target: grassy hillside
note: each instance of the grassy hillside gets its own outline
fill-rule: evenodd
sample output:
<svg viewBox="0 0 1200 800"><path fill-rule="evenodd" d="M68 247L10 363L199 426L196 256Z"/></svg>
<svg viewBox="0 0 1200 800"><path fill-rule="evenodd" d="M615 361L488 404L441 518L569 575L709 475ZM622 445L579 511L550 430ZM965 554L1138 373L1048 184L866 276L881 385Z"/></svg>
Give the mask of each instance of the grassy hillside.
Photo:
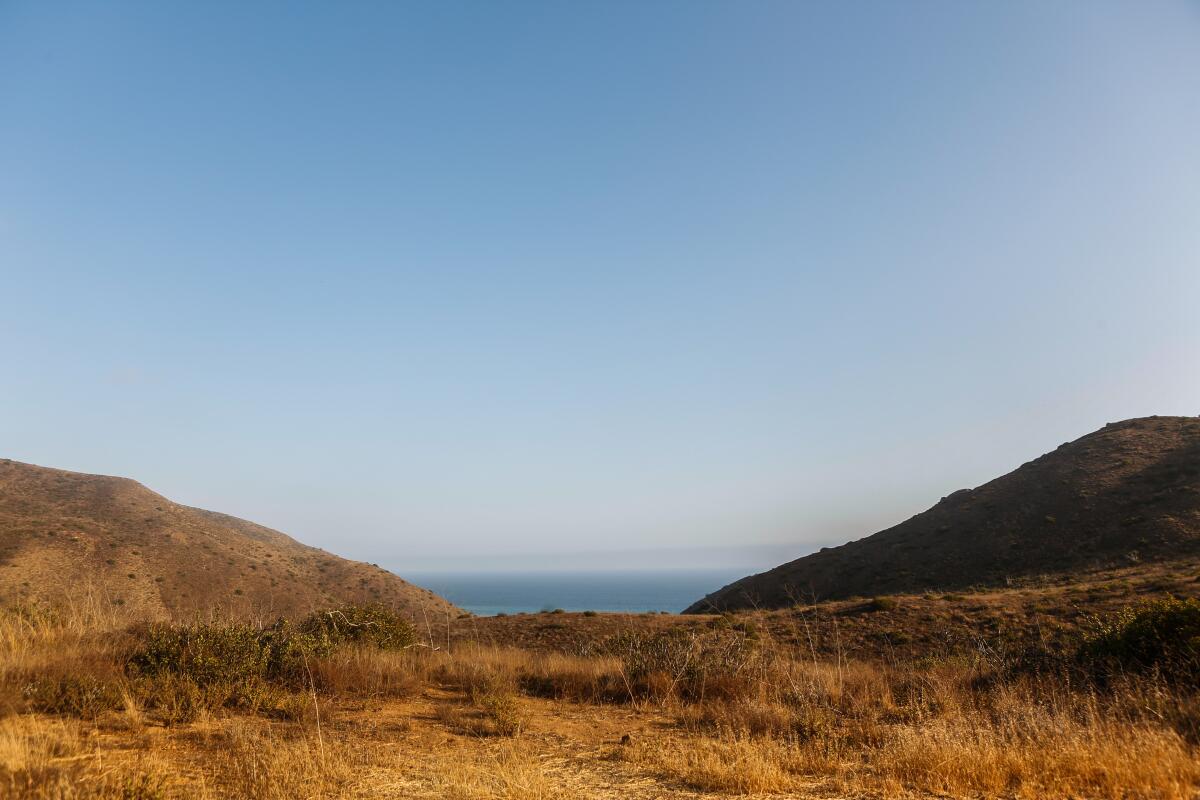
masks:
<svg viewBox="0 0 1200 800"><path fill-rule="evenodd" d="M42 598L78 597L85 592L98 593L137 616L153 618L189 616L218 608L228 615L257 617L296 616L312 609L350 603L376 602L402 610L410 616L440 618L459 611L442 599L374 565L345 560L320 549L308 547L279 532L234 517L176 504L129 479L62 471L2 459L0 463L0 605Z"/></svg>
<svg viewBox="0 0 1200 800"><path fill-rule="evenodd" d="M956 590L977 586L1003 586L1047 575L1076 574L1130 565L1190 557L1200 552L1200 419L1189 417L1153 417L1114 423L1054 450L981 487L956 491L925 512L872 536L798 559L767 572L742 579L698 601L687 610L694 613L735 608L780 608L813 601L885 594Z"/></svg>

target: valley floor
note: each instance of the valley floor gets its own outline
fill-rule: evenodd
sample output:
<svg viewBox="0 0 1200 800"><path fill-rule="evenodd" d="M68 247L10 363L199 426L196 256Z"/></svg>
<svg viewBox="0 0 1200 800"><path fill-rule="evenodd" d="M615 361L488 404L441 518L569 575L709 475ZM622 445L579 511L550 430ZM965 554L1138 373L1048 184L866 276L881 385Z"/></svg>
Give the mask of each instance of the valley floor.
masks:
<svg viewBox="0 0 1200 800"><path fill-rule="evenodd" d="M288 650L298 639L265 638L261 627L230 622L145 629L113 617L114 608L0 612L0 797L27 800L450 798L456 800L530 800L759 797L794 798L1074 798L1187 800L1200 797L1200 689L1200 627L1199 565L1182 562L1000 591L865 599L730 616L543 614L491 619L463 618L418 624L418 640L398 650L352 642L323 650ZM1162 662L1097 669L1100 658L1121 653L1146 626L1170 633ZM291 672L255 658L299 654Z"/></svg>
<svg viewBox="0 0 1200 800"><path fill-rule="evenodd" d="M1113 732L1057 731L1071 741L1048 738L1040 744L1052 750L1066 747L1072 764L1053 763L1046 774L1029 752L984 752L1000 742L961 741L947 749L942 726L931 725L928 746L937 764L909 752L907 765L881 747L880 766L852 756L846 764L791 771L778 742L683 731L676 715L660 708L583 704L526 697L519 699L520 732L504 736L466 729L456 710L478 715L469 697L456 690L428 686L409 699L324 707L322 720L278 721L255 715L221 714L170 727L154 724L133 710L91 723L43 715L11 716L0 722L0 761L17 777L0 795L16 798L109 798L127 800L246 798L451 798L457 800L530 800L761 797L784 798L980 797L1106 797L1183 798L1200 796L1197 750L1157 731L1102 740ZM979 768L978 781L961 773ZM986 772L1004 773L999 785ZM956 755L962 764L946 763Z"/></svg>
<svg viewBox="0 0 1200 800"><path fill-rule="evenodd" d="M667 715L648 710L573 705L531 698L521 701L524 726L518 737L493 737L455 732L439 719L439 706L464 701L453 693L433 689L412 700L344 710L336 721L325 720L319 739L314 728L244 717L224 717L170 729L155 727L138 729L64 727L61 720L30 718L20 721L50 740L79 737L49 763L71 762L79 767L75 779L85 782L100 774L154 775L157 784L146 796L180 797L495 798L534 800L557 798L629 799L726 797L728 791L697 789L642 762L642 748L687 746ZM800 780L792 791L769 793L773 797L837 796Z"/></svg>

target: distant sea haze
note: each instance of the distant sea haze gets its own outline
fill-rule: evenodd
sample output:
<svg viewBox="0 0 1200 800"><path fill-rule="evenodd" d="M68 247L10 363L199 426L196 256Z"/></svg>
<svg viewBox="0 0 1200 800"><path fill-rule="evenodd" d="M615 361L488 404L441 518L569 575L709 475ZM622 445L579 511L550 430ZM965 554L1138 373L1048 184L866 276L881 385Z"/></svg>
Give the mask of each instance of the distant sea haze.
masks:
<svg viewBox="0 0 1200 800"><path fill-rule="evenodd" d="M697 600L745 575L742 569L707 569L701 570L573 572L515 572L493 573L471 572L430 572L405 574L406 578L438 594L464 609L479 615L530 613L546 610L617 612L637 613L652 611L679 612Z"/></svg>

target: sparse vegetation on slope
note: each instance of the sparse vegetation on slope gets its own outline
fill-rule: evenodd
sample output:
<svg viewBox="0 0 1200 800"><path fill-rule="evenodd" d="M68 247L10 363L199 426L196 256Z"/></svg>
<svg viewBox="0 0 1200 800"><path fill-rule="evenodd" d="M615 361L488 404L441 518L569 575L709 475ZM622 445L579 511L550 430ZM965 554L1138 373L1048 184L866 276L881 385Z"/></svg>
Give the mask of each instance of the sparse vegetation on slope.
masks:
<svg viewBox="0 0 1200 800"><path fill-rule="evenodd" d="M91 586L134 615L149 619L190 618L218 609L221 615L251 620L301 616L315 609L376 603L402 611L412 619L440 618L460 611L435 595L373 565L350 561L302 544L281 533L234 517L176 504L129 479L51 469L0 459L0 603L30 602L39 599L62 601L78 597L82 586Z"/></svg>
<svg viewBox="0 0 1200 800"><path fill-rule="evenodd" d="M778 608L833 599L1017 585L1059 575L1194 557L1200 552L1200 417L1152 417L1111 424L1034 460L980 487L953 492L932 508L896 526L857 541L821 551L736 582L696 602L687 611L700 614L739 608Z"/></svg>

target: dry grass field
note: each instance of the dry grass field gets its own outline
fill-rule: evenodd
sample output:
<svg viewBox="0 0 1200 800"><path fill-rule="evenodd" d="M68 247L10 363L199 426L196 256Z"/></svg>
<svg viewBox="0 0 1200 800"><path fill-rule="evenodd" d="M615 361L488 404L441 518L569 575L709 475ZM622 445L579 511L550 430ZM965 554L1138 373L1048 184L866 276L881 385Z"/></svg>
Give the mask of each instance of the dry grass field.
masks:
<svg viewBox="0 0 1200 800"><path fill-rule="evenodd" d="M348 609L279 625L213 621L151 626L131 624L122 608L83 600L71 607L11 608L0 617L0 794L12 798L489 798L830 797L1181 798L1200 797L1200 607L1193 599L1198 587L1196 565L1179 564L1073 586L1027 587L962 596L877 598L776 612L717 616L541 614L521 617L453 619L415 628L381 610ZM891 647L880 645L879 629L907 641ZM1028 636L1052 622L1055 635ZM1010 619L1022 613L1034 621L1021 627ZM961 631L945 627L958 614Z"/></svg>

